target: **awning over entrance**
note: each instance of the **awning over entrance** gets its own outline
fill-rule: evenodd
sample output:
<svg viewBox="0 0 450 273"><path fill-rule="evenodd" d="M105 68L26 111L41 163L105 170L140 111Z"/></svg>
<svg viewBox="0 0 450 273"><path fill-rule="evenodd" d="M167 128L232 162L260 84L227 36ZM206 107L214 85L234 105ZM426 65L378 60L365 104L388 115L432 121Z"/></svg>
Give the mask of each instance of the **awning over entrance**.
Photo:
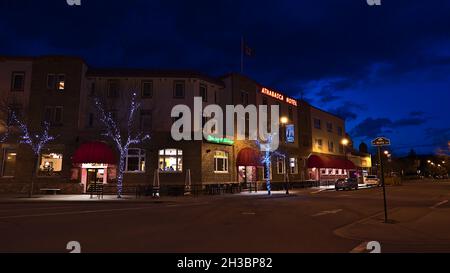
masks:
<svg viewBox="0 0 450 273"><path fill-rule="evenodd" d="M347 159L344 159L333 156L323 155L312 155L308 158L307 167L310 168L323 168L338 169L342 169L351 170L356 169L354 163Z"/></svg>
<svg viewBox="0 0 450 273"><path fill-rule="evenodd" d="M237 166L263 166L259 152L251 148L242 148L244 149L240 150L237 156L236 163Z"/></svg>
<svg viewBox="0 0 450 273"><path fill-rule="evenodd" d="M102 142L95 141L93 142L88 142L83 144L77 149L72 158L73 165L74 164L92 163L99 164L117 164L117 159L115 154L108 145Z"/></svg>

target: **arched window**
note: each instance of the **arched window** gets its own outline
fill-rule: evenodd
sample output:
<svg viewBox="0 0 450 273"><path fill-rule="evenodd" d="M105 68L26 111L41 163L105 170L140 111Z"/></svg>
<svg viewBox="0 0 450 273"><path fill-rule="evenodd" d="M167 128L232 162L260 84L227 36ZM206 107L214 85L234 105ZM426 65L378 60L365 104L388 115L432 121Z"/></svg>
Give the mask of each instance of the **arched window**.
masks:
<svg viewBox="0 0 450 273"><path fill-rule="evenodd" d="M163 150L159 150L159 170L162 172L182 172L182 171L183 159L182 161L183 154L182 150L176 149L161 149Z"/></svg>

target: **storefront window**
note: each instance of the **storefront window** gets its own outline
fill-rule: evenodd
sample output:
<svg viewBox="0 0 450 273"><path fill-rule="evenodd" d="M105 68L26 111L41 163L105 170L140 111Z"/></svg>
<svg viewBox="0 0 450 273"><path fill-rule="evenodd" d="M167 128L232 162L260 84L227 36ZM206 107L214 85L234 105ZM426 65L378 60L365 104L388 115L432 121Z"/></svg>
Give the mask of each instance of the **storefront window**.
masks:
<svg viewBox="0 0 450 273"><path fill-rule="evenodd" d="M42 153L40 157L38 173L39 176L53 176L58 175L61 173L62 169L63 155L60 153Z"/></svg>
<svg viewBox="0 0 450 273"><path fill-rule="evenodd" d="M183 154L182 150L172 149L165 149L159 151L159 170L162 172L182 172L182 158Z"/></svg>
<svg viewBox="0 0 450 273"><path fill-rule="evenodd" d="M214 172L219 173L228 173L228 153L226 152L220 151L216 151L214 155Z"/></svg>
<svg viewBox="0 0 450 273"><path fill-rule="evenodd" d="M145 163L146 155L145 150L141 149L128 149L128 154L126 158L126 169L125 167L126 172L145 172Z"/></svg>
<svg viewBox="0 0 450 273"><path fill-rule="evenodd" d="M277 173L280 174L284 174L285 172L285 158L283 157L277 157Z"/></svg>
<svg viewBox="0 0 450 273"><path fill-rule="evenodd" d="M15 150L9 149L4 149L3 155L2 174L3 177L14 177L15 173L16 165L16 160L17 154Z"/></svg>
<svg viewBox="0 0 450 273"><path fill-rule="evenodd" d="M289 163L290 173L293 174L297 174L298 172L298 162L297 158L291 158L289 159Z"/></svg>

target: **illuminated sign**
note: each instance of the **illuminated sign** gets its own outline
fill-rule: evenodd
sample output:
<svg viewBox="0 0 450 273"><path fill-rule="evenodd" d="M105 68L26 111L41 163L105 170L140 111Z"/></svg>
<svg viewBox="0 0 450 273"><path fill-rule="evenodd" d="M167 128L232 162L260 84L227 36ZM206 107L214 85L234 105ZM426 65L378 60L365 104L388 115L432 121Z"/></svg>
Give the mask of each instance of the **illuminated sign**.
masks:
<svg viewBox="0 0 450 273"><path fill-rule="evenodd" d="M289 143L294 143L295 141L295 126L292 124L288 125L286 125L286 142Z"/></svg>
<svg viewBox="0 0 450 273"><path fill-rule="evenodd" d="M286 97L282 94L268 89L266 88L262 88L261 93L265 95L269 96L281 101L285 101L287 103L292 105L297 106L297 100L292 98Z"/></svg>
<svg viewBox="0 0 450 273"><path fill-rule="evenodd" d="M219 144L226 145L230 145L230 146L234 145L234 141L230 139L226 138L221 138L215 137L211 135L208 135L207 140L209 142Z"/></svg>
<svg viewBox="0 0 450 273"><path fill-rule="evenodd" d="M292 105L297 106L297 100L295 99L291 99L293 98L286 97L286 102Z"/></svg>

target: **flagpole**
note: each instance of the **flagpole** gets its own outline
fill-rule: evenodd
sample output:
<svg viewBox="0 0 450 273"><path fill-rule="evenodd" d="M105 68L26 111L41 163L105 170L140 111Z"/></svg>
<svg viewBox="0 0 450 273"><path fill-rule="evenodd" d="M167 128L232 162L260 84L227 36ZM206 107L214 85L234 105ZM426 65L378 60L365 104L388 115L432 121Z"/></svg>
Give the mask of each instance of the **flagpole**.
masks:
<svg viewBox="0 0 450 273"><path fill-rule="evenodd" d="M241 74L243 74L244 68L244 45L245 47L244 42L244 38L245 37L241 36Z"/></svg>

